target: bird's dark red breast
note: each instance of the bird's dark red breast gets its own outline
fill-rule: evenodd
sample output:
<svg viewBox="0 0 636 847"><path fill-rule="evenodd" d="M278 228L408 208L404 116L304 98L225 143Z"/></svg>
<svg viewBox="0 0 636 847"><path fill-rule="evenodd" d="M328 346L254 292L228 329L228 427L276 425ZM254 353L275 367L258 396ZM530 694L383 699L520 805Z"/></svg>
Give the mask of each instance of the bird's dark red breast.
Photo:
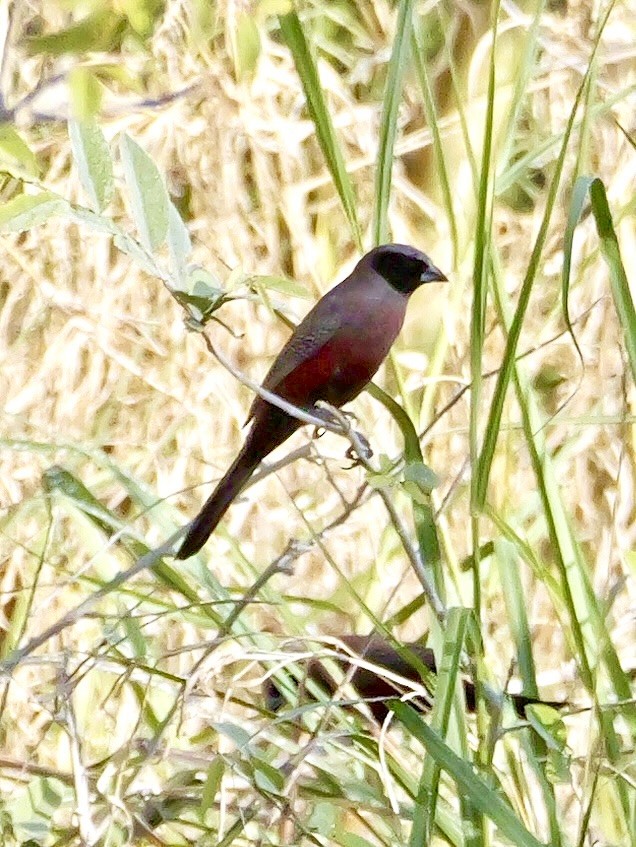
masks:
<svg viewBox="0 0 636 847"><path fill-rule="evenodd" d="M325 401L336 407L340 407L356 397L372 378L388 352L390 344L378 344L370 337L368 345L360 345L359 331L344 326L309 357L299 361L293 369L277 382L265 379L264 387L291 403L304 408L311 408L320 400ZM253 413L265 403L258 397L254 404ZM399 322L393 314L391 320L394 325Z"/></svg>

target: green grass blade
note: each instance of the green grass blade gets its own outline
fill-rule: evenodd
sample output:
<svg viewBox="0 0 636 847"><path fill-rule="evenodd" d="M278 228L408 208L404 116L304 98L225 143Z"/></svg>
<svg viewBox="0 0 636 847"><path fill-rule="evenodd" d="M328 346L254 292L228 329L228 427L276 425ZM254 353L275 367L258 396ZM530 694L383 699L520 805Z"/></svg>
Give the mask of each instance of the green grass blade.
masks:
<svg viewBox="0 0 636 847"><path fill-rule="evenodd" d="M503 836L519 847L542 847L542 843L525 828L512 809L502 798L500 794L492 789L487 783L476 774L472 765L467 761L457 756L435 731L409 706L399 700L390 704L397 716L411 734L422 743L428 753L437 763L441 769L446 771L456 782L459 793L467 798L480 812L493 821Z"/></svg>
<svg viewBox="0 0 636 847"><path fill-rule="evenodd" d="M282 34L292 54L306 98L308 111L316 129L317 138L324 155L330 173L339 196L357 246L361 249L362 241L354 192L347 172L320 81L317 68L313 58L301 24L296 11L279 17Z"/></svg>
<svg viewBox="0 0 636 847"><path fill-rule="evenodd" d="M519 555L513 543L504 538L498 538L495 542L495 560L498 566L507 614L507 618L515 648L513 655L516 659L522 681L522 691L532 697L539 697L533 653L531 632L527 612L527 599L524 592L520 574ZM528 761L536 772L542 794L545 811L550 827L550 841L556 847L561 841L560 827L555 798L554 787L546 773L546 743L533 732L528 739Z"/></svg>
<svg viewBox="0 0 636 847"><path fill-rule="evenodd" d="M589 189L592 179L588 177L579 177L576 182L571 197L564 239L564 254L562 274L562 309L564 321L578 354L580 361L583 362L583 357L572 324L569 312L569 294L572 259L572 253L575 230L582 214Z"/></svg>
<svg viewBox="0 0 636 847"><path fill-rule="evenodd" d="M548 193L543 217L520 291L516 310L511 324L486 426L483 445L476 467L473 506L478 509L482 509L486 499L488 483L501 424L501 420L505 398L513 370L520 335L535 280L538 274L542 252L545 245L563 171L570 139L579 105L584 94L600 38L600 33L592 52L585 75L577 92L563 136L561 147Z"/></svg>
<svg viewBox="0 0 636 847"><path fill-rule="evenodd" d="M515 647L515 654L523 684L523 691L533 697L538 697L535 667L532 651L532 642L527 613L527 601L525 597L520 577L519 564L513 544L504 539L496 539L495 544L495 560L498 566L507 612L507 618Z"/></svg>
<svg viewBox="0 0 636 847"><path fill-rule="evenodd" d="M443 198L450 231L450 238L453 251L452 267L456 265L459 250L457 221L453 201L453 195L448 172L442 139L438 124L439 117L435 105L434 98L426 66L426 52L423 40L423 34L420 25L413 28L412 43L413 60L419 83L422 96L427 125L431 133L436 172Z"/></svg>
<svg viewBox="0 0 636 847"><path fill-rule="evenodd" d="M386 243L390 236L388 218L395 141L397 133L397 125L398 109L401 96L403 79L409 58L414 0L402 0L399 8L392 53L389 63L380 124L380 135L376 171L374 220L373 224L374 244Z"/></svg>
<svg viewBox="0 0 636 847"><path fill-rule="evenodd" d="M443 644L442 657L437 675L436 694L431 720L431 727L442 738L446 738L453 701L455 697L460 669L460 659L465 639L470 611L462 608L454 608L449 611ZM419 786L410 841L410 847L429 843L434 829L437 801L439 790L440 764L430 755L425 759Z"/></svg>
<svg viewBox="0 0 636 847"><path fill-rule="evenodd" d="M441 567L441 551L434 516L434 510L431 502L419 502L416 498L412 498L415 527L422 559L434 582L436 588L441 598L445 597L443 574ZM415 464L424 464L419 438L412 421L406 412L394 399L372 382L366 390L386 408L396 422L402 434L404 441L404 453L406 465Z"/></svg>
<svg viewBox="0 0 636 847"><path fill-rule="evenodd" d="M473 467L477 469L477 460L479 453L479 435L480 405L482 382L486 306L487 302L487 282L488 252L490 240L492 195L491 184L492 177L491 164L495 94L496 29L498 5L494 15L493 43L490 56L486 114L485 119L477 205L477 217L475 227L475 246L473 266L473 302L471 316L470 345L471 381L469 432L470 453ZM479 474L473 474L471 481L471 503L475 504L479 487Z"/></svg>
<svg viewBox="0 0 636 847"><path fill-rule="evenodd" d="M548 525L551 544L561 579L563 597L569 616L570 631L574 642L577 661L582 680L597 703L597 686L596 669L599 659L604 664L611 684L618 699L631 701L632 697L629 679L623 670L604 618L602 607L594 593L579 547L572 533L570 520L561 499L559 486L546 448L534 403L527 389L523 387L515 370L514 376L517 399L522 411L524 430ZM599 709L599 728L609 759L615 763L620 757L620 745L613 722L613 715ZM629 821L629 800L623 781L617 780L615 784L625 820ZM636 711L632 705L624 714L634 734L636 724Z"/></svg>
<svg viewBox="0 0 636 847"><path fill-rule="evenodd" d="M594 179L590 185L590 197L600 243L601 252L609 268L611 288L615 307L624 335L626 348L633 380L636 384L636 314L629 284L621 256L619 244L615 231L604 185L600 179Z"/></svg>

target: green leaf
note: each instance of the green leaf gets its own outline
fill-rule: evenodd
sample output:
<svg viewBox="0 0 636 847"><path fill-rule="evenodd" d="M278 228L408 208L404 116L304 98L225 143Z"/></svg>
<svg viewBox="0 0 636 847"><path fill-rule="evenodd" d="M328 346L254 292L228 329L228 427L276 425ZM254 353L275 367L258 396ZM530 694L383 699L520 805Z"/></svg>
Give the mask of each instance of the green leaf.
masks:
<svg viewBox="0 0 636 847"><path fill-rule="evenodd" d="M249 748L251 737L251 733L237 724L226 721L212 724L218 733L230 739L239 750L245 750Z"/></svg>
<svg viewBox="0 0 636 847"><path fill-rule="evenodd" d="M37 195L20 195L0 207L0 232L23 232L43 223L52 217L59 215L88 226L95 231L112 236L114 245L124 253L130 256L150 275L166 281L166 274L154 261L151 255L133 238L121 229L108 218L98 214L87 208L71 205L63 198L51 192L42 192Z"/></svg>
<svg viewBox="0 0 636 847"><path fill-rule="evenodd" d="M367 482L373 489L379 489L392 486L397 483L396 468L395 462L390 459L386 454L380 454L377 460L378 467L378 471L367 471Z"/></svg>
<svg viewBox="0 0 636 847"><path fill-rule="evenodd" d="M372 488L376 490L390 487L396 484L395 476L392 474L385 474L370 472L367 473L367 484Z"/></svg>
<svg viewBox="0 0 636 847"><path fill-rule="evenodd" d="M266 289L289 296L304 299L309 299L311 295L305 286L293 280L277 276L268 275L260 276L250 276L248 282L253 282L264 287Z"/></svg>
<svg viewBox="0 0 636 847"><path fill-rule="evenodd" d="M72 114L77 120L82 121L93 118L100 111L102 96L102 87L92 69L82 66L78 66L72 70L69 76L69 84Z"/></svg>
<svg viewBox="0 0 636 847"><path fill-rule="evenodd" d="M47 221L52 217L64 211L69 206L64 199L50 192L45 191L35 195L22 194L0 206L0 231L9 232L24 232Z"/></svg>
<svg viewBox="0 0 636 847"><path fill-rule="evenodd" d="M519 847L544 847L540 841L525 828L512 809L483 779L476 774L471 764L458 756L420 716L414 709L400 701L392 701L391 706L396 715L410 733L422 743L431 757L455 780L459 794L464 796L483 814L492 820L503 836Z"/></svg>
<svg viewBox="0 0 636 847"><path fill-rule="evenodd" d="M374 220L373 227L375 244L385 243L389 237L388 211L391 189L392 171L395 141L397 133L397 125L398 109L401 96L403 77L409 60L413 10L413 0L404 0L400 3L391 59L388 66L387 80L384 95L381 121L376 174Z"/></svg>
<svg viewBox="0 0 636 847"><path fill-rule="evenodd" d="M279 18L282 34L292 53L298 74L306 97L309 114L316 128L316 136L321 148L357 245L361 247L361 234L357 216L356 203L353 188L349 178L324 96L317 69L312 56L301 24L297 12L293 11Z"/></svg>
<svg viewBox="0 0 636 847"><path fill-rule="evenodd" d="M259 757L255 757L251 760L254 767L254 780L255 786L269 793L279 794L283 791L285 783L285 777L282 771L278 768L271 765Z"/></svg>
<svg viewBox="0 0 636 847"><path fill-rule="evenodd" d="M187 280L187 263L192 251L192 246L189 232L173 202L168 200L168 230L167 237L173 273L183 288Z"/></svg>
<svg viewBox="0 0 636 847"><path fill-rule="evenodd" d="M439 479L432 469L421 462L413 462L406 466L404 472L404 480L408 482L414 482L420 488L422 492L428 495L439 485Z"/></svg>
<svg viewBox="0 0 636 847"><path fill-rule="evenodd" d="M202 815L212 808L217 794L220 788L225 766L224 759L220 756L216 756L209 767L207 773L201 796L200 810Z"/></svg>
<svg viewBox="0 0 636 847"><path fill-rule="evenodd" d="M125 133L121 140L121 153L125 176L129 192L133 217L139 230L143 246L151 252L158 248L165 240L168 229L168 212L169 198L162 178L155 164L145 151Z"/></svg>
<svg viewBox="0 0 636 847"><path fill-rule="evenodd" d="M61 780L55 777L32 776L24 787L18 787L3 804L7 807L15 834L21 838L19 842L9 841L10 844L15 843L26 844L26 839L33 838L33 844L40 845L45 843L51 830L51 821L53 817L63 804L69 802L71 795L71 788Z"/></svg>
<svg viewBox="0 0 636 847"><path fill-rule="evenodd" d="M40 171L40 167L34 154L12 126L8 123L0 124L0 171L5 171L18 178L26 178L37 177Z"/></svg>
<svg viewBox="0 0 636 847"><path fill-rule="evenodd" d="M165 5L165 0L118 0L116 6L127 18L131 28L141 39L147 39L152 35L157 19L163 14Z"/></svg>
<svg viewBox="0 0 636 847"><path fill-rule="evenodd" d="M250 80L254 76L261 51L261 41L258 27L253 15L243 12L238 15L235 27L230 38L236 78L240 81Z"/></svg>
<svg viewBox="0 0 636 847"><path fill-rule="evenodd" d="M179 290L172 292L179 303L190 308L193 313L193 317L200 323L204 323L226 300L227 296L226 292L212 275L204 268L196 266L189 269L184 280L184 290Z"/></svg>
<svg viewBox="0 0 636 847"><path fill-rule="evenodd" d="M89 197L92 208L96 212L102 211L112 197L114 187L113 178L113 167L108 144L100 128L93 118L80 121L70 120L68 127L73 153L74 160L84 189Z"/></svg>
<svg viewBox="0 0 636 847"><path fill-rule="evenodd" d="M30 52L34 54L48 54L54 56L70 53L79 53L93 51L107 53L121 46L122 39L127 28L127 23L125 17L114 13L109 7L94 12L67 28L54 33L30 37L25 40Z"/></svg>

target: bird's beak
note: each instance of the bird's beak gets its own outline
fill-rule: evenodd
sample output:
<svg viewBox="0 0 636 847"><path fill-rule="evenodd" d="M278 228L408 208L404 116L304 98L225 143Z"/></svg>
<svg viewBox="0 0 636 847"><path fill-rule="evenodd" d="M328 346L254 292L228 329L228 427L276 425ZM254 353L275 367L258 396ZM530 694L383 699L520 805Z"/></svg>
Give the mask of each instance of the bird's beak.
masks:
<svg viewBox="0 0 636 847"><path fill-rule="evenodd" d="M448 278L436 267L434 265L430 264L427 269L420 277L421 283L436 282L447 282Z"/></svg>

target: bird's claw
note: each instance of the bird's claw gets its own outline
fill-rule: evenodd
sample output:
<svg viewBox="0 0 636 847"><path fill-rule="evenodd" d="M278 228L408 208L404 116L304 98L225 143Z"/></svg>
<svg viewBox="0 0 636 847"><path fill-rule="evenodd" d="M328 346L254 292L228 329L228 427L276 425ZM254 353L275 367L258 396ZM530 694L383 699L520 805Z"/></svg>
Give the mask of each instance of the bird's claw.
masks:
<svg viewBox="0 0 636 847"><path fill-rule="evenodd" d="M351 445L346 452L345 457L353 462L352 467L359 463L361 459L368 461L373 457L373 451L367 438L361 432L354 432L355 436L361 449L361 456L353 445Z"/></svg>
<svg viewBox="0 0 636 847"><path fill-rule="evenodd" d="M347 410L340 410L340 414L347 419L352 423L357 423L358 421L357 417L353 411Z"/></svg>

